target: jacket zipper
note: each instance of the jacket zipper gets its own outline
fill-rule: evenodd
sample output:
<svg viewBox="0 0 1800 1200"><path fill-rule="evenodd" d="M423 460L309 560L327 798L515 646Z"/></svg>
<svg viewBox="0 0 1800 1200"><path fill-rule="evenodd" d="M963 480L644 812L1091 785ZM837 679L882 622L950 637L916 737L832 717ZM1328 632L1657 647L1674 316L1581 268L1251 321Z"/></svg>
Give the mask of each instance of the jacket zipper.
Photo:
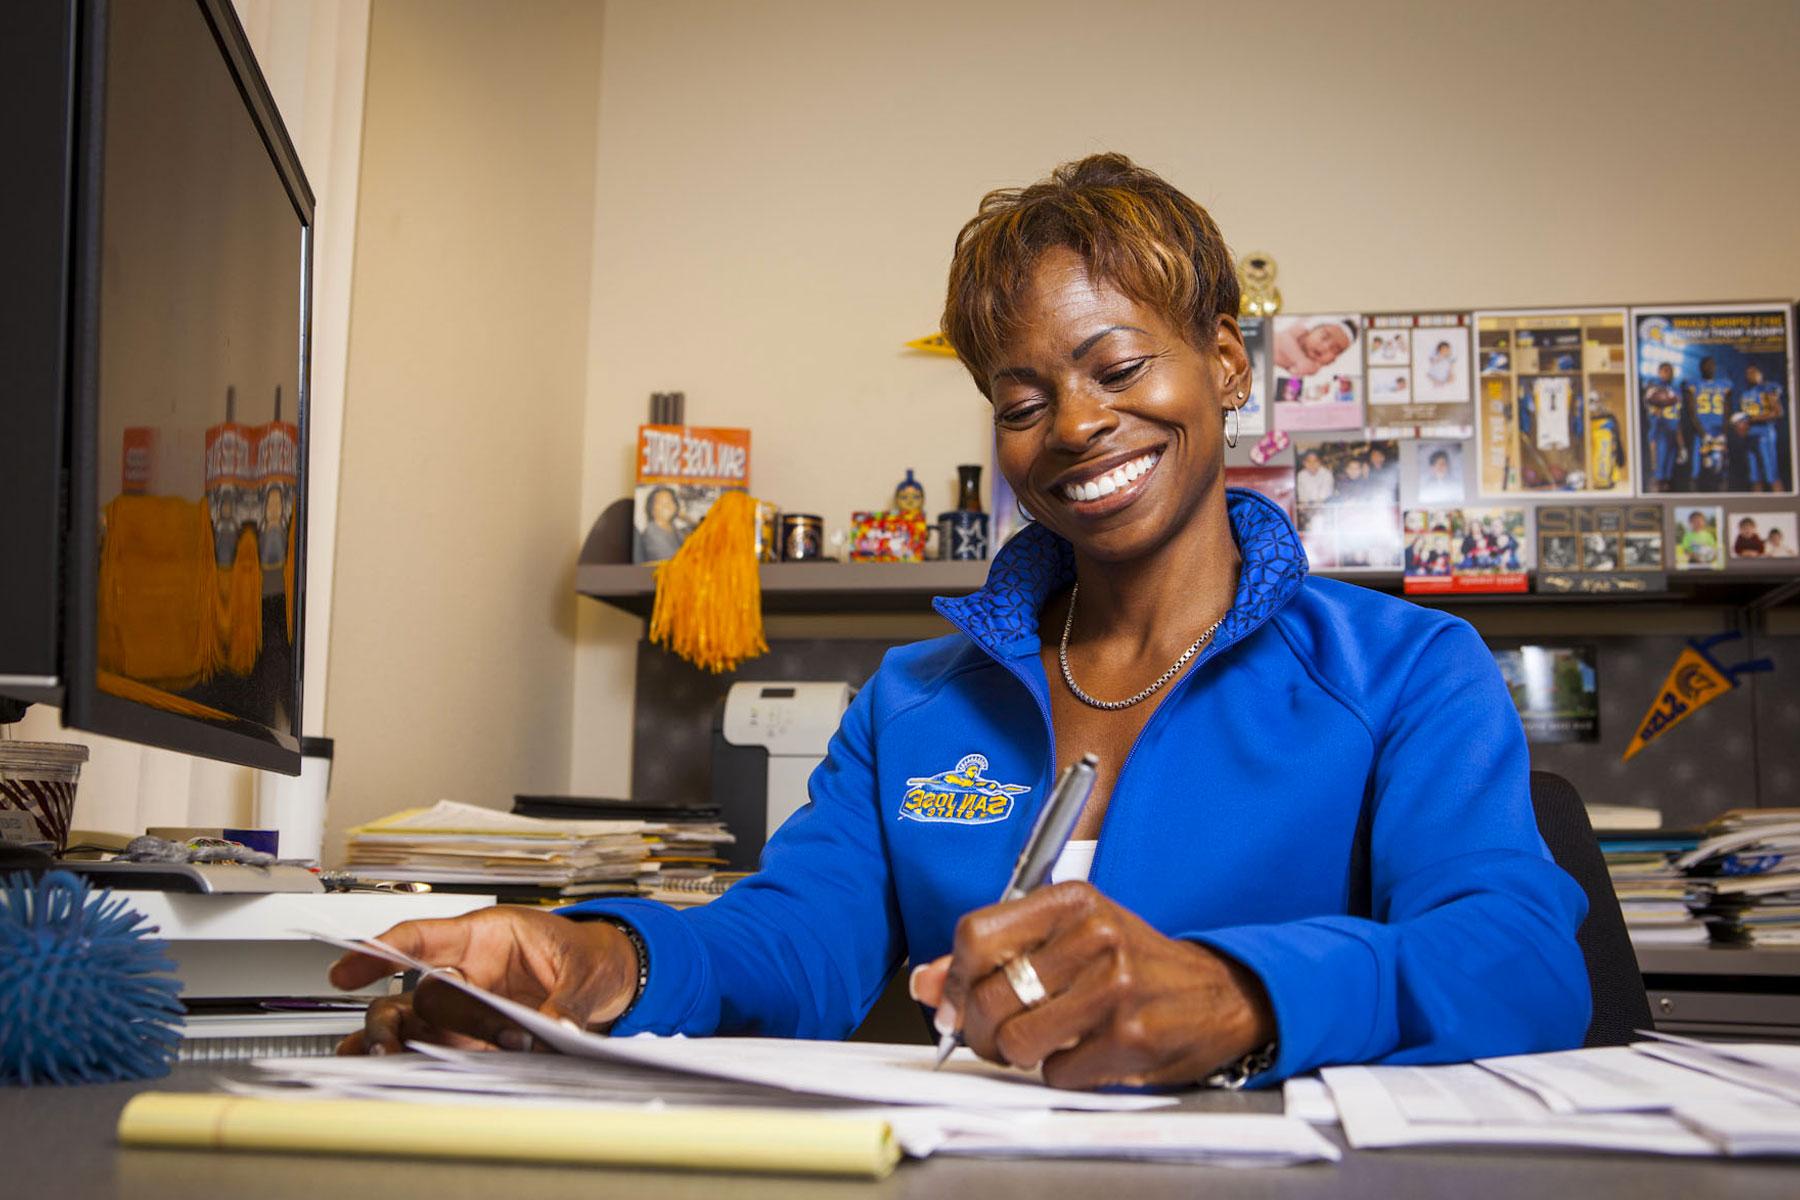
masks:
<svg viewBox="0 0 1800 1200"><path fill-rule="evenodd" d="M1117 794L1139 746L1145 736L1168 708L1188 681L1218 654L1254 632L1273 617L1273 612L1253 628L1227 642L1212 642L1171 687L1167 695L1135 737L1114 781L1113 795ZM1046 781L1054 781L1056 766L1056 735L1047 697L1039 694L1025 672L997 653L958 619L940 611L939 615L944 617L994 661L1015 676L1036 703L1045 726L1049 748ZM1108 812L1103 819L1088 877L1090 881L1098 875L1105 847L1104 831L1112 818L1114 810L1109 796ZM1041 654L1041 641L1037 654Z"/></svg>

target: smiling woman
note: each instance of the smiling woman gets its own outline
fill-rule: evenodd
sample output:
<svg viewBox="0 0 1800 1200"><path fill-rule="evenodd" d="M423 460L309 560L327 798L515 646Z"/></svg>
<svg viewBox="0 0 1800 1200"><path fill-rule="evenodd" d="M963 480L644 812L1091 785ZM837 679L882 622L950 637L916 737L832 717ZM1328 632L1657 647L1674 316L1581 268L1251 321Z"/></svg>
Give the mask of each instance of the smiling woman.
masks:
<svg viewBox="0 0 1800 1200"><path fill-rule="evenodd" d="M843 1037L856 1027L900 961L913 961L913 994L980 1056L1041 1070L1057 1086L1271 1082L1327 1063L1448 1061L1577 1045L1588 1025L1590 991L1574 934L1586 911L1582 891L1548 858L1531 813L1525 739L1504 681L1476 634L1461 620L1353 586L1308 578L1297 534L1272 502L1222 486L1223 444L1248 382L1231 258L1210 216L1166 182L1115 154L1069 163L1039 185L989 194L957 240L943 327L994 411L1002 474L1038 519L1000 551L981 592L936 604L957 633L892 652L849 709L801 809L769 842L761 871L704 908L680 913L641 899L584 902L557 916L497 908L451 922L406 923L383 936L400 948L568 1020L617 1032ZM1094 844L1090 871L1017 900L991 905L1059 767L1091 752L1103 766L1074 836ZM414 996L379 1003L346 1051L387 1051L411 1036L505 1042L520 1032L429 980ZM365 985L386 967L356 955L334 968L340 986Z"/></svg>

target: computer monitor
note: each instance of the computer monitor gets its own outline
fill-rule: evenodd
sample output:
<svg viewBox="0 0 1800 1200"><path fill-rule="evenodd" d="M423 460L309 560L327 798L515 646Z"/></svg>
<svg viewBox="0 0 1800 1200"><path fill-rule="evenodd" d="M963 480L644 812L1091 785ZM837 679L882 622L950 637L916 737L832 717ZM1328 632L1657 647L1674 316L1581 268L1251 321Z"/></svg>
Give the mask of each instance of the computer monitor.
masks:
<svg viewBox="0 0 1800 1200"><path fill-rule="evenodd" d="M309 319L313 200L296 155L229 0L29 0L0 8L0 127L15 127L24 157L0 202L0 394L0 694L60 704L67 726L272 770L299 770L305 582Z"/></svg>

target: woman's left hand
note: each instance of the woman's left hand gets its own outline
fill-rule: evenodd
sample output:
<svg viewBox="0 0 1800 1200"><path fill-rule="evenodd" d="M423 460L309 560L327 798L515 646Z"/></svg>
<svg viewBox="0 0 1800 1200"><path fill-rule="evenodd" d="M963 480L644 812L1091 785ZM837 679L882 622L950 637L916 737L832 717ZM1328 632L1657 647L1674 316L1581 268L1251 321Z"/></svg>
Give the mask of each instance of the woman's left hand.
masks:
<svg viewBox="0 0 1800 1200"><path fill-rule="evenodd" d="M958 922L953 953L915 969L911 982L913 998L935 1008L939 1033L960 1028L966 1044L984 1059L1025 1068L1041 1066L1047 1084L1076 1090L1114 1084L1141 1086L1198 1083L1219 1067L1267 1044L1275 1036L1274 1018L1259 980L1244 967L1199 945L1166 937L1083 881L1044 887L1021 899L976 910ZM1027 1010L1000 968L1026 955L1048 997Z"/></svg>

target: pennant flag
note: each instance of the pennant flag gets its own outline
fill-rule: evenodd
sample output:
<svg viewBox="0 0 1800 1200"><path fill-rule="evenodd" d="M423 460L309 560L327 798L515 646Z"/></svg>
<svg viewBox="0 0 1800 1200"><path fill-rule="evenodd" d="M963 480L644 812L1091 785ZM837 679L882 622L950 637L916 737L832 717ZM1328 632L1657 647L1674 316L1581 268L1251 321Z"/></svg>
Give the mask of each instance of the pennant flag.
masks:
<svg viewBox="0 0 1800 1200"><path fill-rule="evenodd" d="M926 337L914 339L905 343L906 348L929 354L955 357L955 351L942 333L935 333Z"/></svg>
<svg viewBox="0 0 1800 1200"><path fill-rule="evenodd" d="M1628 761L1647 745L1660 737L1700 708L1724 695L1734 688L1743 674L1771 670L1774 664L1768 659L1751 660L1728 668L1720 665L1708 651L1717 644L1743 637L1741 633L1727 633L1702 641L1692 641L1683 649L1622 756L1622 761Z"/></svg>

